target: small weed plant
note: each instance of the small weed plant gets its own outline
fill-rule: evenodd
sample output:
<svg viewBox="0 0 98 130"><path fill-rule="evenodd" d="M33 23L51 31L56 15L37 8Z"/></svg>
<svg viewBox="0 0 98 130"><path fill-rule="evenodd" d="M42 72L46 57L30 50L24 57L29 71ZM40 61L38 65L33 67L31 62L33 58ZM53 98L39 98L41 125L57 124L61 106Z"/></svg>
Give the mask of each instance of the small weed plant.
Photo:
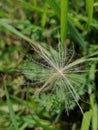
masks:
<svg viewBox="0 0 98 130"><path fill-rule="evenodd" d="M56 108L60 109L61 108L66 109L67 114L70 112L68 111L76 105L74 104L77 104L83 114L83 111L79 103L80 97L82 95L86 92L86 79L87 73L84 73L90 70L87 70L84 64L89 64L86 62L89 62L97 60L97 58L92 58L93 55L94 57L97 53L97 52L89 56L85 56L81 58L74 60L74 52L70 55L65 46L63 49L59 43L59 45L58 50L55 50L51 47L45 48L40 45L37 46L37 50L36 48L35 51L40 57L41 61L36 60L32 59L32 60L29 64L27 61L27 65L28 63L30 67L29 68L25 67L28 66L25 64L22 71L28 78L29 76L31 80L32 78L32 84L37 85L39 86L35 92L34 94L35 96L39 96L38 101L49 110L49 109Z"/></svg>

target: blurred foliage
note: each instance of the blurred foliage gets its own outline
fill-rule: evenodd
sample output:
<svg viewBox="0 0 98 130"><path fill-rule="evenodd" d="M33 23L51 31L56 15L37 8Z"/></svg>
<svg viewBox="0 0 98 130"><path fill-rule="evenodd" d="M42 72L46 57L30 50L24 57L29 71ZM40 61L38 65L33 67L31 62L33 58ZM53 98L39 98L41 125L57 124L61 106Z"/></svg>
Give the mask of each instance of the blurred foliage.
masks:
<svg viewBox="0 0 98 130"><path fill-rule="evenodd" d="M33 49L28 42L34 41L35 45L37 41L41 45L42 45L49 49L48 46L49 45L56 49L61 36L64 43L65 36L66 38L65 43L67 47L72 49L73 43L74 45L75 55L74 59L82 56L88 54L90 55L98 50L98 0L92 0L80 1L82 0L67 1L68 6L68 10L65 9L66 5L62 5L62 12L61 9L60 0L4 0L0 0L0 130L28 130L32 129L37 130L75 130L79 129L84 130L98 130L98 107L97 103L98 99L98 72L94 71L98 68L97 61L90 62L86 75L82 75L86 78L81 82L85 82L86 86L85 93L82 86L77 92L80 93L81 97L80 104L84 112L83 116L73 101L70 107L69 117L66 112L64 104L54 95L43 94L39 97L34 98L34 93L39 86L37 83L36 88L32 82L32 78L36 77L33 73L30 75L23 74L21 70L29 68L29 71L31 71L32 67L36 70L40 69L36 65L31 63L32 59L36 59L40 61L40 57L36 55ZM66 19L59 14L64 11L66 11ZM60 98L61 95L62 97L62 93L58 93ZM60 24L61 21L66 23ZM36 75L39 77L42 75ZM62 32L60 29L61 26ZM66 36L64 34L66 32Z"/></svg>

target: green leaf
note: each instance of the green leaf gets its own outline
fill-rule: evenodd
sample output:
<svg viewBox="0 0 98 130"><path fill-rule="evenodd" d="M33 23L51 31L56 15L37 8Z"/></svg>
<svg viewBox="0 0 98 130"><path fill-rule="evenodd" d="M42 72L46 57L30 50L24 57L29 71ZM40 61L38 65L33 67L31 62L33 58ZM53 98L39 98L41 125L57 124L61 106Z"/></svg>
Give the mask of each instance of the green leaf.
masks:
<svg viewBox="0 0 98 130"><path fill-rule="evenodd" d="M73 24L69 18L68 22L70 33L73 39L74 39L78 42L76 43L79 44L85 52L86 50L87 52L87 47L86 43L83 38L82 38L80 34Z"/></svg>
<svg viewBox="0 0 98 130"><path fill-rule="evenodd" d="M3 17L8 18L8 14L2 10L0 8L0 17L2 17L5 18Z"/></svg>
<svg viewBox="0 0 98 130"><path fill-rule="evenodd" d="M68 19L68 24L70 32L71 38L72 36L74 40L75 39L80 46L80 48L81 46L84 51L88 50L87 49L87 48L86 44L84 40L78 31L69 18ZM60 21L60 16L61 12L60 7L58 3L56 3L56 1L51 0L47 0L48 3L50 7L54 10L55 14L58 18Z"/></svg>
<svg viewBox="0 0 98 130"><path fill-rule="evenodd" d="M90 102L92 110L92 130L98 130L98 107L96 103L95 105L95 95L91 94L93 95L90 95Z"/></svg>
<svg viewBox="0 0 98 130"><path fill-rule="evenodd" d="M93 130L98 130L98 108L97 104L94 104L93 109L93 113L92 122L92 126Z"/></svg>
<svg viewBox="0 0 98 130"><path fill-rule="evenodd" d="M51 8L52 8L59 19L60 19L60 14L61 10L60 12L60 7L56 1L52 0L47 0L47 2Z"/></svg>
<svg viewBox="0 0 98 130"><path fill-rule="evenodd" d="M61 20L60 18L61 24L61 44L64 45L66 37L67 31L67 20L68 6L68 0L61 0Z"/></svg>
<svg viewBox="0 0 98 130"><path fill-rule="evenodd" d="M5 88L5 94L7 99L7 103L10 115L10 117L14 126L15 130L19 130L18 127L15 114L13 108L12 104L10 100L9 96L6 85Z"/></svg>
<svg viewBox="0 0 98 130"><path fill-rule="evenodd" d="M44 12L43 11L43 9L38 7L39 6L32 5L31 3L27 2L24 0L16 0L18 1L14 1L16 2L21 5L21 6L29 11Z"/></svg>
<svg viewBox="0 0 98 130"><path fill-rule="evenodd" d="M0 25L2 26L12 33L18 36L28 42L29 42L30 45L33 46L31 45L36 46L36 43L34 42L29 38L24 35L12 26L7 23L9 21L2 19L0 19Z"/></svg>
<svg viewBox="0 0 98 130"><path fill-rule="evenodd" d="M81 130L89 130L91 120L92 114L92 110L90 110L84 114L83 117L81 128Z"/></svg>
<svg viewBox="0 0 98 130"><path fill-rule="evenodd" d="M92 21L93 15L93 8L94 0L86 0L86 7L88 15L88 25L90 25Z"/></svg>
<svg viewBox="0 0 98 130"><path fill-rule="evenodd" d="M47 14L48 8L47 4L47 0L46 1L44 7L44 9L41 22L41 26L44 27L46 22Z"/></svg>

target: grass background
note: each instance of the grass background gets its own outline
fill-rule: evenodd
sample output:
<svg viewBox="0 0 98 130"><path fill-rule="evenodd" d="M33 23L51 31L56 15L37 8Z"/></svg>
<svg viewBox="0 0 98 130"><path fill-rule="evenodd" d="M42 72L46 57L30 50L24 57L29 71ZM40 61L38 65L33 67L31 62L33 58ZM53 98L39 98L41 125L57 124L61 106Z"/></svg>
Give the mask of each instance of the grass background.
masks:
<svg viewBox="0 0 98 130"><path fill-rule="evenodd" d="M73 1L63 0L42 0L5 0L1 0L0 3L0 124L1 130L7 129L10 130L31 130L29 129L40 130L68 130L66 129L76 130L80 129L81 130L98 130L98 104L97 106L98 96L97 89L98 83L98 73L91 70L98 69L98 65L97 61L91 63L86 81L87 87L87 91L82 98L84 102L81 102L81 105L84 111L84 115L82 115L76 105L69 113L69 117L67 116L65 111L59 110L58 106L55 107L57 108L56 112L47 110L51 107L51 100L46 104L44 102L46 95L42 97L39 104L34 100L33 93L35 91L30 83L31 81L19 71L19 67L23 67L25 59L30 59L31 57L38 58L35 54L31 46L36 46L36 43L38 43L45 46L50 45L55 48L57 47L59 39L61 41L61 45L64 46L65 44L69 47L74 45L77 56L81 57L88 54L92 55L91 54L98 50L98 37L97 39L98 31L98 0L88 0L84 1L78 0ZM43 106L46 105L47 111ZM58 110L61 111L57 114ZM28 63L28 67L30 67Z"/></svg>

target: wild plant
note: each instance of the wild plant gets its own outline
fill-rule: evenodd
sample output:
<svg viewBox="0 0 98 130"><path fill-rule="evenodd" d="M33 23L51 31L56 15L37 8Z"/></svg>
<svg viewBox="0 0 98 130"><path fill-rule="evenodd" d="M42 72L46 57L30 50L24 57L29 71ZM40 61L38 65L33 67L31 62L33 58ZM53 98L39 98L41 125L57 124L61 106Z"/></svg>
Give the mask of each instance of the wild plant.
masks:
<svg viewBox="0 0 98 130"><path fill-rule="evenodd" d="M66 47L62 48L62 47L59 43L58 49L56 50L51 47L49 47L49 45L47 49L42 46L38 44L37 43L37 48L34 48L35 51L39 56L41 60L42 61L38 61L33 59L32 60L30 64L31 67L27 69L25 65L24 68L22 71L27 77L31 77L32 78L32 82L36 85L38 85L41 87L38 87L35 93L35 96L39 95L39 96L43 94L43 93L46 94L46 99L44 98L43 100L45 101L49 95L52 97L53 95L57 96L54 98L59 101L58 102L62 104L63 102L63 107L64 105L67 112L70 110L70 107L73 102L77 104L83 114L83 111L79 103L80 97L82 95L85 93L86 79L87 71L88 71L85 64L87 64L92 61L98 60L98 58L96 57L94 59L94 55L95 57L97 53L97 52L92 54L92 55L87 56L74 60L74 54L75 52L73 51L72 55L69 55L69 54Z"/></svg>

